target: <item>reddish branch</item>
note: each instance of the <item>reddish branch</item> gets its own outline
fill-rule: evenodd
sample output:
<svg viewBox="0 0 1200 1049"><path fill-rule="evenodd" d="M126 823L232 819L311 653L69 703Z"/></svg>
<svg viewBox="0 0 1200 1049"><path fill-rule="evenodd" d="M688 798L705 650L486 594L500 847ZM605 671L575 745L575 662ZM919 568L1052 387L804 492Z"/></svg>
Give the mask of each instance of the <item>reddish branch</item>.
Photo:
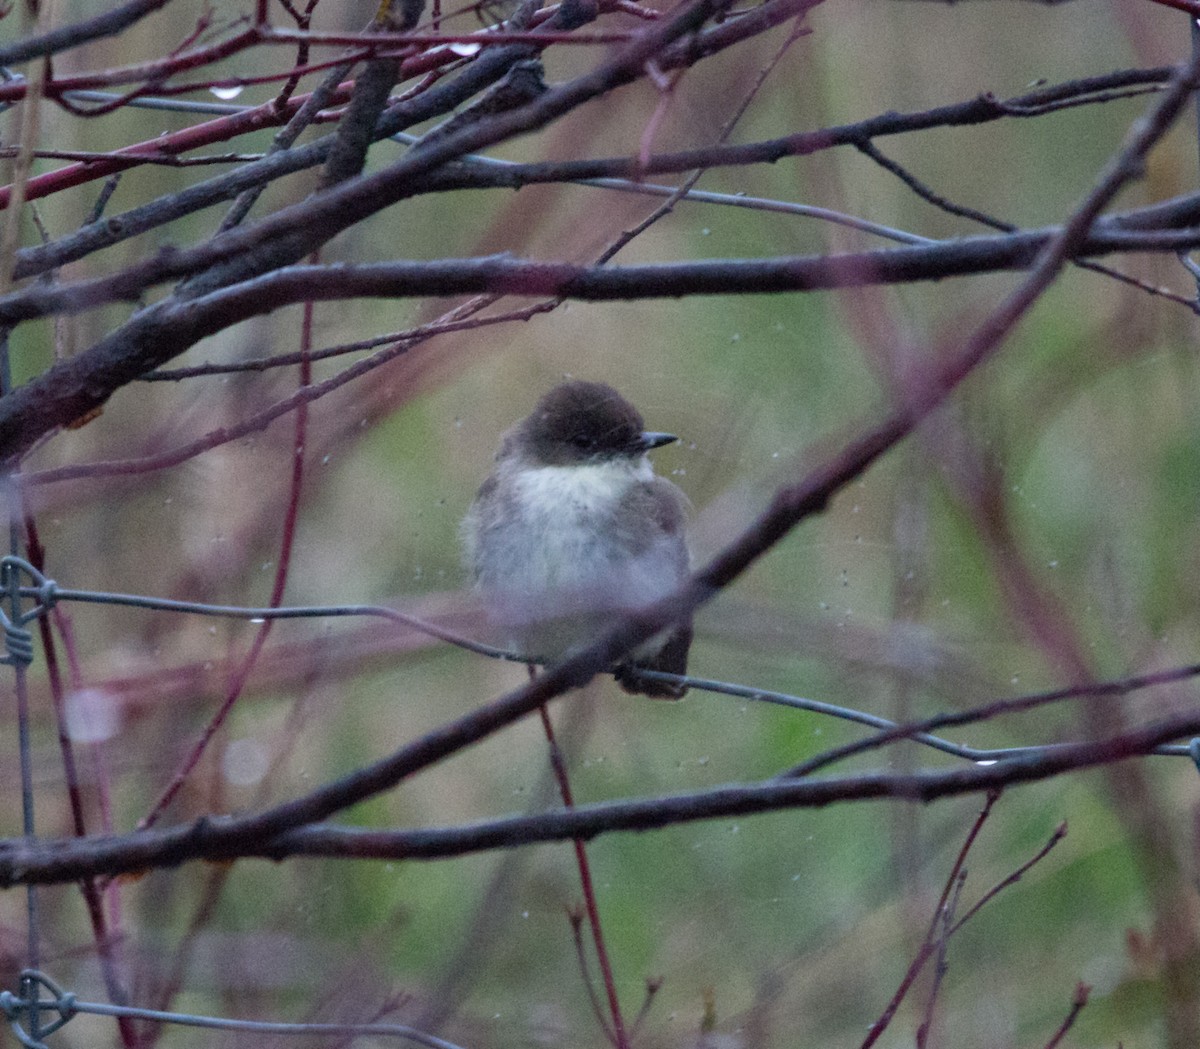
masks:
<svg viewBox="0 0 1200 1049"><path fill-rule="evenodd" d="M966 859L1001 794L994 789L988 793L984 804L971 827L944 883L942 891L934 908L924 940L888 1003L871 1027L861 1045L861 1049L869 1049L887 1029L904 999L934 951L948 939L949 933L944 931L939 936L939 929L945 922L947 904L957 887L961 888Z"/></svg>
<svg viewBox="0 0 1200 1049"><path fill-rule="evenodd" d="M1063 1039L1074 1024L1083 1008L1087 1005L1092 989L1090 985L1080 982L1077 986L1073 996L1071 1008L1058 1029L1046 1044L1045 1049L1057 1049Z"/></svg>
<svg viewBox="0 0 1200 1049"><path fill-rule="evenodd" d="M708 29L696 36L692 48L665 49L658 60L661 68L681 68L754 35L821 1L817 0L771 0L749 14ZM257 128L239 125L237 117L224 117L201 125L204 131L192 128L173 136L156 139L154 143L174 152L211 144ZM94 164L87 171L78 166L29 180L29 200L112 173ZM447 48L434 48L408 58L401 64L401 79L410 79L460 59ZM595 17L595 8L583 0L571 0L560 5L551 25L555 38ZM629 49L632 54L652 42L648 37L671 41L680 34L662 31L662 23L656 23L653 29L638 34ZM506 46L496 39L483 58L515 46L528 54L546 46L546 42L529 42L529 35L519 34L520 44ZM57 93L112 82L110 74L108 79L98 82L94 77L55 81L52 86ZM643 71L639 63L618 82L625 83L641 77ZM0 188L0 207L7 206L8 188ZM23 94L24 84L17 84L7 89L10 93ZM253 109L259 121L267 122L268 115ZM379 137L394 134L400 127L380 132ZM141 74L148 77L156 68L142 68ZM127 149L149 148L150 143L144 143ZM0 84L0 100L4 99L5 88ZM286 117L286 111L275 120L276 124ZM655 53L652 45L644 58ZM310 160L305 167L322 161ZM478 58L471 66L481 64Z"/></svg>
<svg viewBox="0 0 1200 1049"><path fill-rule="evenodd" d="M196 741L144 818L138 824L139 830L153 825L164 812L187 780L243 693L251 674L257 666L275 621L268 618L259 627L249 648L228 681L224 699L208 720ZM291 471L288 499L283 518L279 551L268 607L275 609L281 604L289 575L303 487L308 417L307 405L302 405L296 410L291 451ZM305 355L312 345L313 317L312 304L306 302L301 333L301 353ZM306 358L301 361L299 380L302 388L311 383L311 362Z"/></svg>
<svg viewBox="0 0 1200 1049"><path fill-rule="evenodd" d="M56 727L73 833L82 839L88 833L84 802L84 793L73 741L68 728L67 687L60 668L51 617L47 615L39 618L38 625L42 650L45 656L48 684ZM98 879L81 879L80 887L109 1000L117 1004L128 1004L129 996L122 977L120 963L120 946L124 939L119 923L120 908L113 907L111 923L105 908L105 898ZM27 549L30 562L40 570L44 568L46 560L35 519L26 506L23 513ZM81 683L70 630L63 630L62 610L55 610L71 670L71 690L78 689ZM121 1044L127 1048L137 1045L132 1021L123 1017L117 1020ZM101 796L106 791L107 784L100 787ZM112 825L105 819L105 830Z"/></svg>
<svg viewBox="0 0 1200 1049"><path fill-rule="evenodd" d="M611 1020L611 1032L614 1049L629 1049L630 1043L617 993L613 971L604 936L594 884L585 844L582 839L574 839L573 845L584 901L584 907L592 937ZM563 753L558 743L548 709L544 706L539 709L540 719L548 745L551 768L565 809L569 811L576 807ZM580 942L578 929L576 925L576 940ZM609 1025L601 1023L607 1034ZM589 979L585 969L584 980Z"/></svg>
<svg viewBox="0 0 1200 1049"><path fill-rule="evenodd" d="M492 49L514 43L533 43L542 46L563 43L598 45L630 42L631 31L574 35L561 30L537 31L477 32L454 35L403 33L358 34L320 34L252 27L222 41L134 66L54 78L47 83L46 98L59 99L73 91L129 84L136 84L138 93L153 85L155 91L170 95L203 90L212 85L260 83L260 78L225 78L218 80L166 86L165 81L177 74L207 66L262 44L342 43L354 46L361 57L381 57L424 49L403 67L407 76L417 75L436 65L443 65L460 60L446 45L454 43L468 43ZM0 102L14 102L26 97L27 81L15 80L0 85ZM291 69L278 74L283 78L303 70Z"/></svg>
<svg viewBox="0 0 1200 1049"><path fill-rule="evenodd" d="M255 29L248 29L218 43L168 56L135 66L93 74L82 74L48 81L46 97L53 98L73 90L131 83L144 87L159 84L177 73L202 67L232 56L260 42L260 34ZM26 84L20 80L0 86L0 101L13 102L25 96Z"/></svg>
<svg viewBox="0 0 1200 1049"><path fill-rule="evenodd" d="M26 194L31 201L71 187L83 184L135 165L140 154L181 153L286 122L297 112L308 96L302 95L291 98L281 106L276 99L234 115L226 116L117 150L110 160L69 166L29 180ZM461 59L446 48L412 56L401 63L400 77L407 80ZM290 156L290 164L275 164L266 168L275 177L324 162L333 139L332 135L328 141L315 144ZM489 82L479 76L483 70L510 63L516 59L510 49L496 47L488 54L489 61L477 60L462 81L463 95L472 93ZM59 96L73 90L102 86L111 81L94 77L76 77L52 82ZM375 139L394 134L414 121L395 118L407 115L399 108L390 121L386 121L376 130ZM457 104L463 97L443 102L438 94L435 99L443 108L423 112L416 120L423 120ZM332 94L330 103L345 101L350 95L352 85L346 85ZM256 183L242 176L240 189L210 199L206 203L225 199ZM10 187L0 187L0 208L8 207ZM534 44L518 45L521 56L531 54ZM107 221L121 223L121 216ZM0 85L0 101L6 90Z"/></svg>
<svg viewBox="0 0 1200 1049"><path fill-rule="evenodd" d="M73 164L30 179L26 186L27 199L34 200L92 181L146 162L148 157L180 154L245 134L276 126L290 118L300 107L307 96L293 97L284 107L277 107L272 102L229 116L191 126L180 131L115 150L107 159ZM0 208L8 208L11 187L0 187ZM335 101L344 101L349 93L348 87L335 95ZM107 220L119 224L120 218Z"/></svg>
<svg viewBox="0 0 1200 1049"><path fill-rule="evenodd" d="M1014 884L1035 865L1045 858L1066 835L1066 824L1060 825L1044 847L990 890L960 918L955 919L958 897L966 878L965 860L1000 795L996 789L990 792L958 855L946 880L923 941L892 997L864 1039L861 1049L866 1049L875 1044L894 1018L899 1007L930 959L936 955L938 960L938 972L926 1008L926 1016L917 1033L917 1046L926 1045L938 988L944 972L945 956L949 939L1002 891ZM1071 1025L1068 1021L1060 1030L1064 1031Z"/></svg>
<svg viewBox="0 0 1200 1049"><path fill-rule="evenodd" d="M1067 825L1064 820L1054 831L1044 846L1035 854L990 889L960 918L950 927L948 934L952 935L971 919L985 906L1001 892L1022 879L1024 875L1049 854L1067 836Z"/></svg>
<svg viewBox="0 0 1200 1049"><path fill-rule="evenodd" d="M380 171L349 180L252 226L221 233L206 245L183 252L167 252L126 272L120 280L128 292L164 270L178 272L177 261L186 258L188 271L203 274L189 283L188 298L253 277L296 260L353 224L408 195L407 181L477 148L542 126L579 105L639 76L648 56L666 54L672 42L699 29L718 6L708 0L700 0L643 32L637 42L589 73L549 91L531 103L453 132ZM138 374L171 358L168 346L194 343L204 322L183 298L173 297L142 312L91 349L66 364L67 372L53 366L14 396L32 397L50 417L61 418L64 413L79 417ZM23 410L12 396L5 403L7 420L0 420L0 442L6 458L23 450L49 427L28 417L16 423ZM793 0L788 6L794 13L807 0ZM146 353L160 358L150 364ZM79 411L81 403L95 402Z"/></svg>

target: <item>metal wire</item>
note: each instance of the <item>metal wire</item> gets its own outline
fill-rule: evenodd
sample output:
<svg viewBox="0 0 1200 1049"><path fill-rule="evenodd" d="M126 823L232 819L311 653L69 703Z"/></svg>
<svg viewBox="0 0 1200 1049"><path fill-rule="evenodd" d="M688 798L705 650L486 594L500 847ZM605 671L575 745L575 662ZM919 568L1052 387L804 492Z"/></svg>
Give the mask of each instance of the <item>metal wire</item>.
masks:
<svg viewBox="0 0 1200 1049"><path fill-rule="evenodd" d="M938 241L830 209L780 200L690 189L681 198L693 202L769 211L818 219L851 228L903 244L930 245ZM152 97L138 97L125 102L130 107L186 113L217 115L236 115L257 107L226 103ZM571 184L658 197L672 196L679 188L667 185L614 178L571 180ZM110 92L80 90L64 93L71 101L109 103L122 97ZM520 167L518 163L477 154L467 154L462 160L498 170ZM390 138L401 145L413 145L421 137L400 132Z"/></svg>
<svg viewBox="0 0 1200 1049"><path fill-rule="evenodd" d="M0 569L0 585L9 604L10 614L4 614L0 603L7 655L2 660L13 667L18 737L23 833L27 839L33 839L36 829L33 785L32 748L26 671L33 658L32 634L23 628L18 570L6 565ZM26 885L26 956L29 965L35 967L40 963L40 908L37 887ZM19 491L10 474L3 478L4 495L8 511L10 554L15 560L20 540L20 506ZM0 395L6 395L12 390L12 378L8 329L0 330ZM38 1019L35 1014L31 1019L30 1037L39 1037ZM23 992L29 994L32 984L22 975L20 986Z"/></svg>
<svg viewBox="0 0 1200 1049"><path fill-rule="evenodd" d="M145 1020L246 1033L351 1036L374 1035L410 1041L434 1049L460 1049L454 1044L406 1025L297 1023L241 1020L82 1001L35 968L24 969L20 979L21 995L0 991L0 1007L19 1042L29 1049L48 1049L43 1039L80 1013ZM72 601L250 620L361 616L380 616L422 629L434 636L450 638L444 630L382 606L343 605L260 608L210 604L119 593L62 588L20 557L10 555L0 559L0 580L19 596L12 619L20 625L49 612L58 601ZM888 731L901 727L897 723L860 710L780 692L702 678L645 671L649 677L682 682L694 689L799 709ZM979 764L991 764L1050 752L1063 745L981 749L957 744L927 732L917 732L903 738ZM1159 747L1152 753L1188 756L1200 771L1200 738L1189 743ZM516 660L520 656L471 642L467 646L485 654ZM35 605L21 611L19 599L34 599ZM26 575L34 585L18 586L19 576ZM49 990L51 998L41 998L42 989ZM56 1017L46 1024L44 1013ZM35 902L30 915L37 915Z"/></svg>
<svg viewBox="0 0 1200 1049"><path fill-rule="evenodd" d="M202 603L131 594L63 588L21 558L10 556L0 559L0 572L24 572L35 584L19 588L22 596L36 599L36 605L19 616L22 624L48 611L58 601L113 605L259 622L269 619L372 617L388 619L481 655L516 662L529 662L524 656L472 640L386 606L350 605L254 607ZM683 684L692 689L803 710L887 731L901 728L899 723L861 710L786 693L711 679L642 669L640 673L649 678ZM1050 753L1066 744L1035 745L1001 748L977 748L953 742L928 732L917 732L903 738L971 762L987 764ZM1171 744L1158 747L1152 753L1157 755L1193 757L1192 744ZM1131 682L1129 692L1150 685Z"/></svg>
<svg viewBox="0 0 1200 1049"><path fill-rule="evenodd" d="M58 1030L80 1013L170 1023L204 1028L263 1034L288 1034L349 1036L353 1037L373 1035L398 1038L436 1049L460 1049L458 1045L406 1025L373 1023L292 1023L242 1020L116 1005L79 1000L73 993L64 991L46 974L35 969L26 969L21 974L21 986L27 990L19 997L7 991L0 992L0 1010L8 1020L15 1036L28 1049L47 1049L42 1038ZM53 1013L57 1018L47 1024L42 1024L41 1013ZM30 1030L26 1031L21 1024L22 1017L28 1018ZM51 997L41 998L41 989L49 990Z"/></svg>
<svg viewBox="0 0 1200 1049"><path fill-rule="evenodd" d="M676 675L642 669L639 676L683 684L696 690L741 697L749 700L809 711L887 731L903 729L900 723L860 710L780 692L710 679ZM908 740L978 764L993 764L1003 761L1052 753L1071 744L1030 745L1004 748L977 748L955 743L928 732L914 732L892 741ZM1172 744L1159 746L1149 753L1161 756L1183 756L1192 758L1200 769L1200 741L1195 740L1188 744Z"/></svg>

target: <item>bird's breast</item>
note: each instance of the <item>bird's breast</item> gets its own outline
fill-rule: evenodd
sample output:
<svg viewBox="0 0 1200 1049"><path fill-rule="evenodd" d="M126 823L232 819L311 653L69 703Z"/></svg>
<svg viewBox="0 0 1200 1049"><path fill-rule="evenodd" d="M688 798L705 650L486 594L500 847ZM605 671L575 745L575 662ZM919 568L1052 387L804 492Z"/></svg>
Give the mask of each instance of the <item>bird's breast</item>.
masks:
<svg viewBox="0 0 1200 1049"><path fill-rule="evenodd" d="M488 494L489 509L476 508L469 521L476 579L493 620L507 628L518 649L552 656L591 636L616 613L644 606L672 593L686 577L687 555L682 534L665 531L634 490L656 480L649 464L646 460L592 465L526 468L501 475Z"/></svg>
<svg viewBox="0 0 1200 1049"><path fill-rule="evenodd" d="M487 578L479 577L485 588L533 594L568 591L601 593L623 605L647 603L673 590L680 578L679 555L670 549L672 543L683 547L680 539L662 534L655 519L635 519L628 496L634 487L654 480L651 464L644 461L525 468L507 477L502 485L504 513L493 516L479 541L486 548Z"/></svg>

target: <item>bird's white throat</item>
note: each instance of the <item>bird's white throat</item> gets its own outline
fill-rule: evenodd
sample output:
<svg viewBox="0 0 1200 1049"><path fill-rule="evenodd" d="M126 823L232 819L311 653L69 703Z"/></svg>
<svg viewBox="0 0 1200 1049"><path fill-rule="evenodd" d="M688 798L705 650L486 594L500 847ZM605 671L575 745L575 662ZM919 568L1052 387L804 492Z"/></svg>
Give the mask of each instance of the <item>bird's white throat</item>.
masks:
<svg viewBox="0 0 1200 1049"><path fill-rule="evenodd" d="M623 459L567 466L525 466L514 472L513 479L522 505L527 508L537 507L547 514L590 515L609 511L631 486L654 479L653 467L645 456L635 459Z"/></svg>

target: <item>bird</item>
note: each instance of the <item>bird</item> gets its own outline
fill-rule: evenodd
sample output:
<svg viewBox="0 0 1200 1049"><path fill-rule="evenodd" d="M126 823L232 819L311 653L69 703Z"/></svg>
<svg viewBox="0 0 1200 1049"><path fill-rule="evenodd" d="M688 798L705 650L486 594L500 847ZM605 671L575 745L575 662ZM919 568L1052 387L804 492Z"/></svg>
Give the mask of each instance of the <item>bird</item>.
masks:
<svg viewBox="0 0 1200 1049"><path fill-rule="evenodd" d="M627 614L676 593L689 578L690 558L685 532L690 503L678 485L656 475L646 453L678 440L674 434L647 431L639 411L609 384L571 379L547 391L528 415L503 434L492 469L482 483L461 525L465 564L490 620L506 633L506 641L531 662L553 662L593 640ZM693 630L690 616L642 644L612 671L625 692L676 700L686 694L686 685L645 677L642 669L685 675Z"/></svg>

